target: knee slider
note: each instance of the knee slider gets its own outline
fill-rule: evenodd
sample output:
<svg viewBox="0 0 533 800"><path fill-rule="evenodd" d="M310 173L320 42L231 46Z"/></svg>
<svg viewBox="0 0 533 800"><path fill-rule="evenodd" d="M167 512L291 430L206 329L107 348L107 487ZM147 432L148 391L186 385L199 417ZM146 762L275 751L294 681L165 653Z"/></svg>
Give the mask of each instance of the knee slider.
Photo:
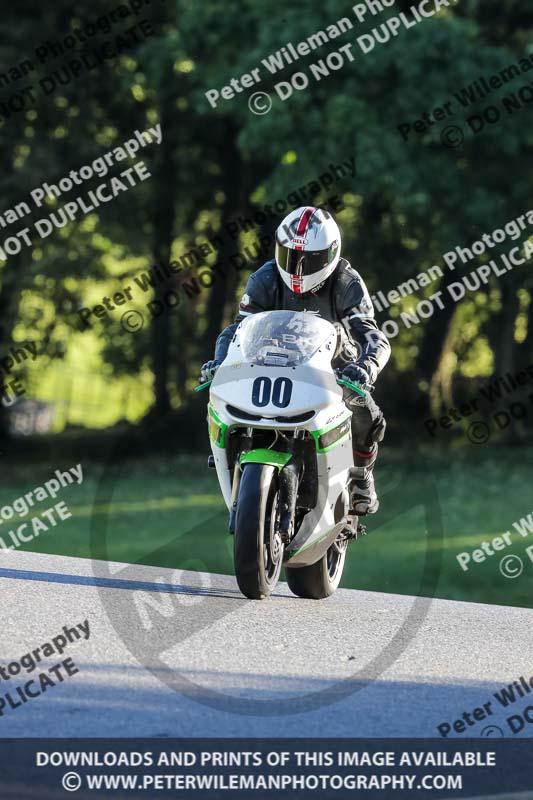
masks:
<svg viewBox="0 0 533 800"><path fill-rule="evenodd" d="M374 421L369 431L369 438L372 442L377 444L383 441L385 435L386 427L386 421L382 412L380 412L378 417Z"/></svg>

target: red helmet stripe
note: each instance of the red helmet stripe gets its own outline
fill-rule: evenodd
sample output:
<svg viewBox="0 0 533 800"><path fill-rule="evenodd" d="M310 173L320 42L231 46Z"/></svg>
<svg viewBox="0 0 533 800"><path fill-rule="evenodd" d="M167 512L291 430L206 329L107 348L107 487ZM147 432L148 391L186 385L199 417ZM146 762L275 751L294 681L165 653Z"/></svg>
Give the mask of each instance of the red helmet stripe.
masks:
<svg viewBox="0 0 533 800"><path fill-rule="evenodd" d="M302 278L295 276L291 276L291 288L293 292L298 294L302 293L302 282L303 284Z"/></svg>
<svg viewBox="0 0 533 800"><path fill-rule="evenodd" d="M307 207L303 212L298 223L298 227L296 232L296 236L304 236L306 232L309 223L316 210L316 209L312 207Z"/></svg>

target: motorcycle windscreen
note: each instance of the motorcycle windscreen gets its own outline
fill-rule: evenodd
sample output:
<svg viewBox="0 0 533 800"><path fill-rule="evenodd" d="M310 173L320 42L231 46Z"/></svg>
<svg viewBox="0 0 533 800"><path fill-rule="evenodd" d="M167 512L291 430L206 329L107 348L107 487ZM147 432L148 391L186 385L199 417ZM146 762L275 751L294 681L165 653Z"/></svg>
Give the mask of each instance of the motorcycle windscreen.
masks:
<svg viewBox="0 0 533 800"><path fill-rule="evenodd" d="M244 359L250 363L267 366L282 366L293 367L308 361L326 342L332 331L332 325L310 312L270 311L252 315L243 322L240 337L241 348Z"/></svg>

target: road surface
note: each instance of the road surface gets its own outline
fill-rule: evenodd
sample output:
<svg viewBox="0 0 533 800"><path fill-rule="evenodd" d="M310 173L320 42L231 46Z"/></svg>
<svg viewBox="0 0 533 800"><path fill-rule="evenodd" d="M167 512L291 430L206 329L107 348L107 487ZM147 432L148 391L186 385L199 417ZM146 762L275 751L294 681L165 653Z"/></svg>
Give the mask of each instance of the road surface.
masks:
<svg viewBox="0 0 533 800"><path fill-rule="evenodd" d="M424 602L408 596L341 590L324 602L295 599L283 583L274 597L262 602L243 601L232 577L127 565L14 551L0 554L0 576L2 587L1 659L3 667L62 635L63 628L89 622L89 639L71 633L63 654L50 656L33 671L0 681L2 695L69 657L79 671L14 709L7 704L0 719L1 737L198 737L202 736L409 737L439 737L438 726L450 725L449 736L533 736L533 723L514 734L506 720L533 705L533 690L516 694L516 700L505 709L493 694L523 676L526 683L533 674L533 631L531 610L438 600ZM484 719L472 719L474 708L485 708ZM465 731L453 732L453 722L462 718Z"/></svg>

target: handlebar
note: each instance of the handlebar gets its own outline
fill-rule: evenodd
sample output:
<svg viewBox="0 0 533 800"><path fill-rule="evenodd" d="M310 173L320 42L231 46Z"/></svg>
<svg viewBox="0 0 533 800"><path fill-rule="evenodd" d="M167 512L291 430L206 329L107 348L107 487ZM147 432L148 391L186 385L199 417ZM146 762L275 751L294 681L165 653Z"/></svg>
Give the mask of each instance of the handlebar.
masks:
<svg viewBox="0 0 533 800"><path fill-rule="evenodd" d="M208 380L196 386L194 390L196 392L198 392L204 389L209 387L211 385L213 379Z"/></svg>
<svg viewBox="0 0 533 800"><path fill-rule="evenodd" d="M366 396L366 393L360 384L353 383L340 378L336 379L337 384L344 386L362 396Z"/></svg>

